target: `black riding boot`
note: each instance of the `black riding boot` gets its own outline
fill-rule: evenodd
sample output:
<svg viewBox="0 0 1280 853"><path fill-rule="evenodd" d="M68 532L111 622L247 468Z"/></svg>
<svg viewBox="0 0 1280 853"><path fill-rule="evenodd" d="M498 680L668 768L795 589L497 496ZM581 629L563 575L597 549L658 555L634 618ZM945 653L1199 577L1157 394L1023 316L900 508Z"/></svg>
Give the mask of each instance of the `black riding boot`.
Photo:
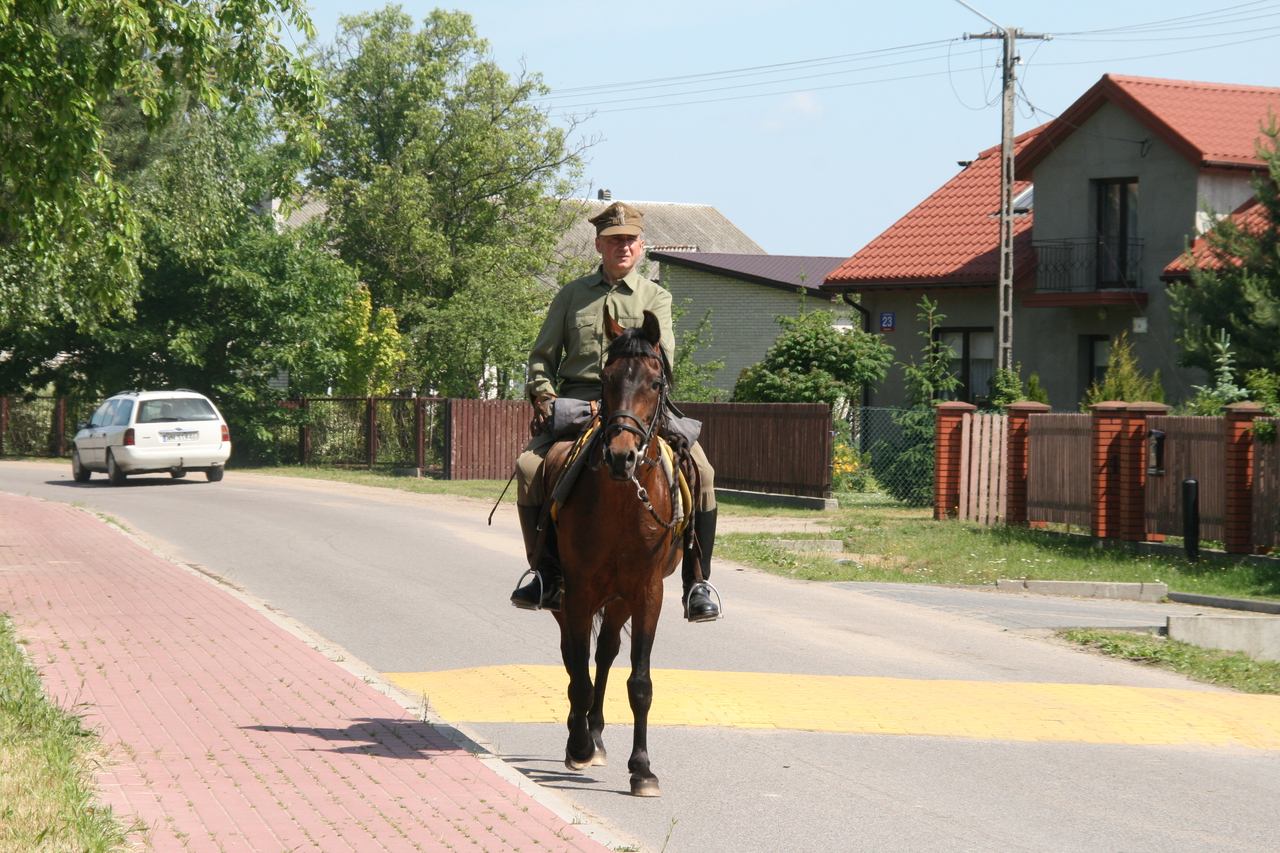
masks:
<svg viewBox="0 0 1280 853"><path fill-rule="evenodd" d="M548 525L541 555L534 570L535 575L531 581L513 592L510 599L513 605L522 609L536 610L541 608L553 611L560 610L562 595L562 576L560 567L555 525L548 519ZM517 505L527 556L531 561L538 538L537 525L542 512L540 507Z"/></svg>
<svg viewBox="0 0 1280 853"><path fill-rule="evenodd" d="M559 549L556 543L556 526L548 518L547 535L543 543L543 552L534 570L535 578L511 594L511 603L522 610L558 610L561 603L562 584L559 566ZM517 504L516 509L520 514L520 532L525 535L525 554L531 563L534 549L538 546L538 520L541 515L541 507L523 506Z"/></svg>
<svg viewBox="0 0 1280 853"><path fill-rule="evenodd" d="M694 561L692 555L686 554L682 566L683 596L686 620L693 622L713 621L720 616L719 605L711 598L709 585L702 583L696 583ZM710 565L714 543L717 518L717 509L697 512L694 519L694 528L702 553L701 567L704 581L709 579Z"/></svg>

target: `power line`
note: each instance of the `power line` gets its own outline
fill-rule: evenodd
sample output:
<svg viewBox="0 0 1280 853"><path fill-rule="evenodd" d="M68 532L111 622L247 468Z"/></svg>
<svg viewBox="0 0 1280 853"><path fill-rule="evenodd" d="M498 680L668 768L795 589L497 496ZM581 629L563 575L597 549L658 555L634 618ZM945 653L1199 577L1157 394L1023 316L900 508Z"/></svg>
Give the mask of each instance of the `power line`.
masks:
<svg viewBox="0 0 1280 853"><path fill-rule="evenodd" d="M1246 39L1173 51L1163 51L1159 53L1103 59L1081 60L1042 63L1042 65L1061 66L1120 62L1148 58L1156 58L1224 47L1230 47L1279 37L1280 33L1272 33L1272 34L1250 39Z"/></svg>
<svg viewBox="0 0 1280 853"><path fill-rule="evenodd" d="M599 114L692 105L749 99L802 92L821 91L905 80L918 79L943 75L950 73L944 70L919 74L844 83L818 87L809 87L773 92L766 92L706 99L659 104L653 104L601 110L595 110L593 114ZM960 70L961 71L980 70L980 65ZM569 114L560 114L561 119Z"/></svg>
<svg viewBox="0 0 1280 853"><path fill-rule="evenodd" d="M1122 26L1081 31L1063 32L1059 36L1089 35L1104 33L1119 33L1129 31L1142 31L1165 24L1194 21L1215 16L1225 12L1247 9L1251 12L1261 11L1255 7L1261 6L1274 8L1275 4L1267 4L1261 0L1256 1L1183 16ZM1234 12L1235 16L1243 13Z"/></svg>
<svg viewBox="0 0 1280 853"><path fill-rule="evenodd" d="M769 69L780 69L789 67L822 64L833 64L837 62L854 61L860 58L876 58L881 54L888 54L913 52L948 43L954 39L942 39L932 41L846 54L716 71L616 83L560 89L553 89L553 94L558 95L582 94L629 87L640 87L656 84L677 85L678 81L698 82L705 78L741 74L746 76L748 72L768 73Z"/></svg>
<svg viewBox="0 0 1280 853"><path fill-rule="evenodd" d="M780 84L847 74L859 73L872 70L938 60L943 57L939 55L838 71L824 72L817 74L792 77L677 92L673 92L599 101L570 104L552 104L557 108L578 108L611 105L615 104L675 97L684 97L698 94Z"/></svg>

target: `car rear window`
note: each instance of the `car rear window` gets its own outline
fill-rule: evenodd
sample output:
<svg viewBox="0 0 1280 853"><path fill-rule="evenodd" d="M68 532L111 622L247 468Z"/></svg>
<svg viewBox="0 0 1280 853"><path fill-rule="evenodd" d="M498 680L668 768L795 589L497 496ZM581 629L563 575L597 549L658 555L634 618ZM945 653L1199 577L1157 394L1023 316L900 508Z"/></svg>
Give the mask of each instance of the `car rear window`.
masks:
<svg viewBox="0 0 1280 853"><path fill-rule="evenodd" d="M190 421L199 421L218 420L218 415L210 402L201 398L162 398L140 401L136 424Z"/></svg>

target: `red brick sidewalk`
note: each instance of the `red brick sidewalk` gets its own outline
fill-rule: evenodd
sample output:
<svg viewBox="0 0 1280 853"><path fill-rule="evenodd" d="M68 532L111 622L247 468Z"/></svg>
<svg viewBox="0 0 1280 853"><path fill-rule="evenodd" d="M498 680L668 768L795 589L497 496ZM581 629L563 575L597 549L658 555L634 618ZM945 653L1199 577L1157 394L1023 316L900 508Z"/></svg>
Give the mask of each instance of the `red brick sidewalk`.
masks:
<svg viewBox="0 0 1280 853"><path fill-rule="evenodd" d="M111 753L99 776L104 798L120 815L136 815L151 828L148 838L156 851L438 851L607 851L395 703L221 588L153 554L103 522L71 506L0 494L0 609L10 614L54 701L85 711L86 725L98 729Z"/></svg>

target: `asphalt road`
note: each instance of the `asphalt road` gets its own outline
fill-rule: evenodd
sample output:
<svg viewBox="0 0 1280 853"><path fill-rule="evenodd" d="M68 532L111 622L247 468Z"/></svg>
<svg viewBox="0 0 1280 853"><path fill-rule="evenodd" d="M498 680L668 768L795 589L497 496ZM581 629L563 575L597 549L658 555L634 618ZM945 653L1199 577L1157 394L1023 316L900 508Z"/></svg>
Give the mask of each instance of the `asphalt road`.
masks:
<svg viewBox="0 0 1280 853"><path fill-rule="evenodd" d="M1280 825L1274 804L1280 785L1280 750L1225 744L1088 742L1088 720L1074 727L1081 735L1047 740L944 735L945 720L918 734L728 725L651 727L650 752L664 792L657 800L626 796L630 727L619 723L606 730L611 764L576 775L563 769L564 726L552 723L456 720L525 773L655 853L742 851L1273 851ZM155 476L132 478L124 488L72 483L68 464L0 463L0 490L85 506L118 519L168 555L223 576L386 674L512 666L558 666L558 635L551 616L517 611L505 601L523 563L514 511L507 504L487 528L485 503L308 480L230 473L220 484ZM1002 685L1107 685L1227 694L1168 673L1094 656L1045 640L1045 629L1065 625L1133 626L1161 624L1179 606L1075 601L973 590L882 584L817 584L785 579L721 563L715 577L725 597L726 620L691 626L668 613L661 624L653 658L655 668L704 671L709 684L723 673L794 674L798 686L825 675L914 688L997 689ZM957 703L954 720L1005 719L1011 708Z"/></svg>

